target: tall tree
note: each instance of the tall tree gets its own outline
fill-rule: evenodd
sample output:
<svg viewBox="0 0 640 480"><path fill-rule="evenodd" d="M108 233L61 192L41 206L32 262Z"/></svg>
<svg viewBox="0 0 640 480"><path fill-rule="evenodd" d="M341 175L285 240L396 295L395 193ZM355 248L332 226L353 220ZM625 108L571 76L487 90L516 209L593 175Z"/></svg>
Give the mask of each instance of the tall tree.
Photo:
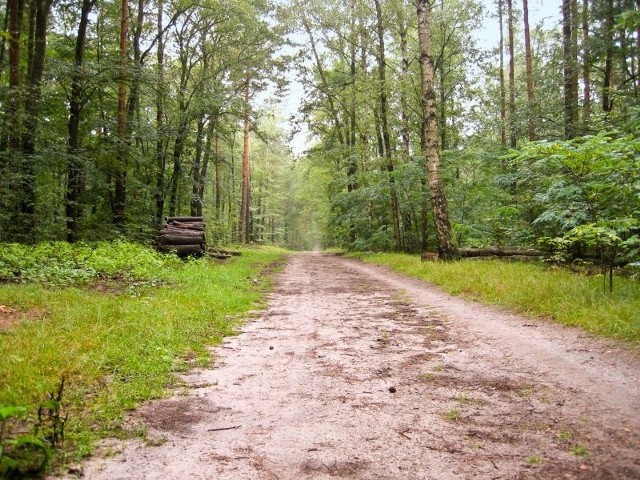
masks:
<svg viewBox="0 0 640 480"><path fill-rule="evenodd" d="M121 11L120 32L119 55L120 62L119 67L118 98L118 129L116 157L115 184L115 190L113 212L113 223L118 229L123 230L125 223L126 191L127 157L128 153L127 142L127 127L126 123L127 117L126 103L127 91L127 62L128 64L127 43L128 25L129 17L128 0L121 0Z"/></svg>
<svg viewBox="0 0 640 480"><path fill-rule="evenodd" d="M379 95L379 106L384 154L389 180L389 185L395 248L399 250L403 248L400 228L398 198L394 175L394 163L390 131L388 122L389 110L387 94L387 82L384 32L384 28L380 0L374 0L376 12L376 28L378 39L378 65Z"/></svg>
<svg viewBox="0 0 640 480"><path fill-rule="evenodd" d="M506 112L506 91L505 80L504 57L504 0L497 0L498 4L499 34L499 53L500 63L499 70L500 92L500 120L501 142L502 147L506 147L507 143L506 127L507 123Z"/></svg>
<svg viewBox="0 0 640 480"><path fill-rule="evenodd" d="M582 67L583 99L583 122L585 129L589 128L591 112L591 61L589 47L589 0L582 0Z"/></svg>
<svg viewBox="0 0 640 480"><path fill-rule="evenodd" d="M156 58L157 62L156 71L156 120L155 124L156 132L156 145L155 158L156 162L155 197L155 203L156 209L155 220L156 228L161 228L163 221L165 197L166 145L164 127L165 68L164 63L165 59L164 50L164 27L163 23L164 5L163 0L158 0L157 11L157 43Z"/></svg>
<svg viewBox="0 0 640 480"><path fill-rule="evenodd" d="M605 13L604 24L605 60L603 76L602 92L601 96L602 100L602 111L607 113L612 111L613 107L612 91L613 77L614 36L614 4L613 0L604 0Z"/></svg>
<svg viewBox="0 0 640 480"><path fill-rule="evenodd" d="M516 148L517 144L516 113L515 90L515 56L514 33L514 21L513 0L507 0L508 43L509 57L509 144L511 148Z"/></svg>
<svg viewBox="0 0 640 480"><path fill-rule="evenodd" d="M534 109L534 97L533 74L533 66L529 19L528 0L523 0L523 18L524 28L525 50L526 75L527 83L527 96L528 110L527 114L528 120L528 135L530 141L536 141L536 117Z"/></svg>
<svg viewBox="0 0 640 480"><path fill-rule="evenodd" d="M409 55L408 46L408 37L409 23L404 14L404 4L400 2L397 8L398 25L401 56L401 79L408 79L410 74L410 64L411 60ZM409 106L407 96L407 87L401 86L399 99L401 111L401 129L402 149L407 159L411 152L411 144Z"/></svg>
<svg viewBox="0 0 640 480"><path fill-rule="evenodd" d="M417 0L418 37L420 54L419 60L421 72L421 84L423 120L422 135L422 141L426 162L429 191L434 221L439 254L442 259L449 260L457 258L458 254L457 249L453 242L448 207L444 191L440 168L440 160L437 143L438 139L434 81L434 74L430 33L431 28L432 0Z"/></svg>
<svg viewBox="0 0 640 480"><path fill-rule="evenodd" d="M243 144L242 183L241 204L239 224L239 240L245 243L249 243L250 239L250 189L251 167L251 128L250 105L250 91L251 77L247 76L245 80L244 93L245 105L244 109L243 130Z"/></svg>
<svg viewBox="0 0 640 480"><path fill-rule="evenodd" d="M84 69L84 56L90 12L98 0L83 0L81 10L75 46L74 71L72 76L71 91L69 99L68 144L69 156L67 170L67 182L65 214L66 212L67 241L72 242L77 238L78 228L78 221L80 214L80 196L82 192L84 172L80 150L80 126L82 110L86 101L83 83L85 79Z"/></svg>
<svg viewBox="0 0 640 480"><path fill-rule="evenodd" d="M562 26L563 48L563 67L564 89L564 117L565 125L564 132L566 138L572 138L576 135L577 112L577 99L575 95L577 90L574 86L574 81L576 77L575 72L576 65L574 59L575 46L573 42L573 36L572 29L574 21L572 14L572 0L563 0L562 7Z"/></svg>

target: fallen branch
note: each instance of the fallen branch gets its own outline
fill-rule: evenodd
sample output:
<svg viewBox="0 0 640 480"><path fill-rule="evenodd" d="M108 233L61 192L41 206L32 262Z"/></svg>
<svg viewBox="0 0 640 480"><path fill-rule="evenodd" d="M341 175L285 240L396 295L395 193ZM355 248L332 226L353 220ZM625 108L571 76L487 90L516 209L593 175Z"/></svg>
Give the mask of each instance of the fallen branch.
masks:
<svg viewBox="0 0 640 480"><path fill-rule="evenodd" d="M218 431L222 431L239 429L242 426L240 425L236 425L238 426L224 427L210 429L206 430L212 432Z"/></svg>

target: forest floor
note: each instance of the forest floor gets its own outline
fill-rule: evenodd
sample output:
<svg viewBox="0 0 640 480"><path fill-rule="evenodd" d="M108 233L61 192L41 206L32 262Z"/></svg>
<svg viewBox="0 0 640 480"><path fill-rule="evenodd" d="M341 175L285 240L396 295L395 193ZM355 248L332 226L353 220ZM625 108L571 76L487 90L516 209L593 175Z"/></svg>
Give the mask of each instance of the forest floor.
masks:
<svg viewBox="0 0 640 480"><path fill-rule="evenodd" d="M78 470L88 479L298 479L347 478L370 479L605 479L640 478L640 359L636 349L538 319L524 318L443 294L433 287L354 260L326 255L306 253L292 256L278 277L267 307L245 324L240 333L214 349L215 368L190 372L173 398L148 403L127 419L132 428L146 427L147 440L108 440Z"/></svg>

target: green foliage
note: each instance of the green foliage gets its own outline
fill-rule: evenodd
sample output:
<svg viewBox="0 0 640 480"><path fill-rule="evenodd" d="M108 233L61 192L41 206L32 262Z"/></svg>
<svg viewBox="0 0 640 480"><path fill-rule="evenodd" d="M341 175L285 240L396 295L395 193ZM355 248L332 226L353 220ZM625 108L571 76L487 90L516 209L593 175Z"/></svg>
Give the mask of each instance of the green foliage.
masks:
<svg viewBox="0 0 640 480"><path fill-rule="evenodd" d="M619 258L623 263L631 263L640 257L640 220L633 218L621 218L615 220L585 224L575 227L561 237L549 238L540 238L540 243L549 245L554 249L553 261L569 261L575 253L579 252L581 256L589 256L598 258L603 268L609 270L609 290L613 290L613 270L616 262Z"/></svg>
<svg viewBox="0 0 640 480"><path fill-rule="evenodd" d="M24 434L12 435L11 422L26 417L28 409L22 406L4 405L0 404L0 478L10 477L21 477L42 472L48 463L50 455L48 446L37 436Z"/></svg>
<svg viewBox="0 0 640 480"><path fill-rule="evenodd" d="M613 132L583 137L568 141L531 143L513 154L514 161L520 165L520 180L525 188L535 193L530 208L538 212L532 224L551 236L559 236L580 225L632 217L640 212L640 186L637 173L640 169L640 137Z"/></svg>
<svg viewBox="0 0 640 480"><path fill-rule="evenodd" d="M52 285L83 285L97 278L112 278L117 276L119 280L132 281L160 281L165 278L163 268L179 263L177 257L160 254L147 247L127 242L117 241L115 242L83 243L71 244L64 242L44 242L33 246L18 244L0 244L0 282L38 283Z"/></svg>
<svg viewBox="0 0 640 480"><path fill-rule="evenodd" d="M575 444L577 445L572 446L570 450L574 455L581 457L586 457L590 455L590 453L588 449L585 445L579 444Z"/></svg>

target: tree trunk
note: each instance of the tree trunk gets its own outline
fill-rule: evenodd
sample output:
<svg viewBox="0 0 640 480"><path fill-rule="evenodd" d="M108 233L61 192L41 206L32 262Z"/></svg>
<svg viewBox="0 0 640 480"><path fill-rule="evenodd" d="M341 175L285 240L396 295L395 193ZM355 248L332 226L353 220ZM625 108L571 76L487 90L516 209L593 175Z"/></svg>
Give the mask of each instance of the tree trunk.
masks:
<svg viewBox="0 0 640 480"><path fill-rule="evenodd" d="M420 232L421 250L425 252L428 248L429 224L428 220L429 202L428 200L429 194L426 175L426 170L420 180L421 187L420 218Z"/></svg>
<svg viewBox="0 0 640 480"><path fill-rule="evenodd" d="M2 152L9 150L11 158L12 168L17 168L15 156L19 148L19 142L21 127L20 115L21 83L20 58L20 49L24 4L24 0L8 0L7 6L9 19L8 21L9 31L9 89L7 97L7 101L6 114L8 119L7 130L4 134L2 144Z"/></svg>
<svg viewBox="0 0 640 480"><path fill-rule="evenodd" d="M218 118L216 115L215 142L215 200L216 216L216 220L220 220L221 216L222 189L221 166L221 150L219 134L218 127Z"/></svg>
<svg viewBox="0 0 640 480"><path fill-rule="evenodd" d="M446 78L444 64L444 55L439 70L440 89L439 90L440 97L439 101L440 117L439 129L440 133L440 148L442 152L449 148L447 140L447 121L446 102L445 79Z"/></svg>
<svg viewBox="0 0 640 480"><path fill-rule="evenodd" d="M202 163L205 119L205 114L201 113L200 117L197 122L197 130L195 144L195 150L194 163L192 177L192 188L190 206L191 216L196 216L198 211L202 212L202 201L200 197L201 185L203 182L201 167Z"/></svg>
<svg viewBox="0 0 640 480"><path fill-rule="evenodd" d="M378 43L378 76L380 92L379 93L379 103L382 133L382 138L384 146L384 154L389 181L390 196L394 237L394 248L400 251L403 247L399 221L399 209L397 193L394 176L394 168L393 157L388 120L388 109L385 48L384 37L384 30L380 0L374 0L376 10Z"/></svg>
<svg viewBox="0 0 640 480"><path fill-rule="evenodd" d="M575 134L577 135L578 131L579 111L579 72L578 65L579 67L578 56L579 52L578 43L578 31L580 24L580 19L578 5L578 0L571 0L571 51L572 69L571 86L574 105L573 105L575 121Z"/></svg>
<svg viewBox="0 0 640 480"><path fill-rule="evenodd" d="M607 113L611 112L613 104L611 97L611 91L613 68L613 37L614 15L613 0L606 0L606 12L604 21L605 29L605 36L606 48L602 96L602 110Z"/></svg>
<svg viewBox="0 0 640 480"><path fill-rule="evenodd" d="M127 91L126 80L127 46L128 20L129 15L128 10L128 0L121 0L121 11L120 40L119 53L120 57L118 91L118 133L116 158L115 185L115 193L114 200L113 221L114 225L121 231L124 229L125 217L126 195L126 172L128 163L127 158L128 151L127 147L126 102Z"/></svg>
<svg viewBox="0 0 640 480"><path fill-rule="evenodd" d="M402 14L403 5L401 4L399 8L399 32L401 55L401 79L410 79L409 67L410 63L407 38L408 34L408 23ZM401 84L400 89L401 128L401 138L403 151L408 159L411 151L410 136L409 109L405 87Z"/></svg>
<svg viewBox="0 0 640 480"><path fill-rule="evenodd" d="M245 87L245 102L244 125L243 133L244 137L242 180L242 188L241 207L239 229L239 233L240 241L244 243L249 243L250 239L250 180L251 166L250 161L251 157L250 146L250 135L251 125L249 100L250 102L250 79L247 77Z"/></svg>
<svg viewBox="0 0 640 480"><path fill-rule="evenodd" d="M190 122L187 116L188 112L186 110L180 109L183 116L177 134L174 145L173 156L173 170L171 180L169 204L169 216L175 216L178 212L178 188L182 174L182 156Z"/></svg>
<svg viewBox="0 0 640 480"><path fill-rule="evenodd" d="M636 92L640 87L640 24L637 25L636 32L636 65L635 78L635 82ZM636 0L636 10L640 12L640 0ZM583 0L586 2L588 0Z"/></svg>
<svg viewBox="0 0 640 480"><path fill-rule="evenodd" d="M440 259L451 260L458 257L457 249L453 243L448 208L440 172L440 160L437 145L438 138L435 99L433 61L431 56L430 19L432 5L429 0L417 0L418 35L419 39L422 95L423 123L423 146L425 155L430 197L436 231L436 237Z"/></svg>
<svg viewBox="0 0 640 480"><path fill-rule="evenodd" d="M204 150L204 156L202 165L198 195L200 200L197 210L196 215L201 217L203 214L203 209L205 193L205 189L209 165L212 152L212 138L214 134L215 124L217 120L213 118L217 118L217 114L210 116L206 136L206 140Z"/></svg>
<svg viewBox="0 0 640 480"><path fill-rule="evenodd" d="M534 104L533 68L532 63L532 54L530 34L529 16L528 11L528 0L523 0L523 17L524 27L525 49L525 60L526 66L527 88L528 118L528 136L530 141L534 141L537 139L536 132L536 118Z"/></svg>
<svg viewBox="0 0 640 480"><path fill-rule="evenodd" d="M506 128L506 92L504 68L504 26L503 28L504 20L504 14L503 10L504 6L504 0L498 0L499 33L500 38L499 42L500 70L499 74L500 84L500 112L501 124L500 128L501 134L501 144L503 148L506 148L507 143Z"/></svg>
<svg viewBox="0 0 640 480"><path fill-rule="evenodd" d="M164 125L164 97L165 93L164 76L164 53L163 20L163 0L158 0L157 21L157 69L156 92L156 190L155 194L156 206L155 222L157 229L161 227L163 222L165 195L165 181L166 155Z"/></svg>
<svg viewBox="0 0 640 480"><path fill-rule="evenodd" d="M514 40L514 25L513 4L513 0L507 0L508 30L509 69L509 142L510 148L517 148L517 139L516 120L515 115L516 111L515 98L515 63Z"/></svg>
<svg viewBox="0 0 640 480"><path fill-rule="evenodd" d="M589 129L591 110L591 93L590 76L591 62L589 50L589 0L583 0L582 7L582 58L583 88L583 123L585 130Z"/></svg>
<svg viewBox="0 0 640 480"><path fill-rule="evenodd" d="M75 69L72 77L71 94L69 100L68 145L69 156L67 170L66 206L65 210L66 216L66 231L67 241L72 242L77 239L78 227L78 220L81 214L81 209L79 203L84 181L84 171L80 154L80 134L79 130L83 103L83 83L84 76L83 72L84 54L90 13L97 0L83 0L82 4L75 49Z"/></svg>
<svg viewBox="0 0 640 480"><path fill-rule="evenodd" d="M0 76L2 76L4 72L5 60L6 49L7 37L3 35L0 39ZM5 13L2 25L2 30L7 32L9 27L9 7L10 3L6 1L5 8Z"/></svg>
<svg viewBox="0 0 640 480"><path fill-rule="evenodd" d="M574 77L575 63L573 57L574 50L572 28L573 23L572 16L572 0L563 0L562 6L563 46L563 66L564 98L565 138L569 139L574 137L576 133L577 108L576 98L574 98Z"/></svg>
<svg viewBox="0 0 640 480"><path fill-rule="evenodd" d="M21 192L20 164L21 160L20 153L21 112L22 84L20 61L22 24L23 20L24 0L7 0L8 34L7 40L9 45L9 63L8 67L9 77L9 87L5 95L6 103L3 125L2 137L0 141L0 179L3 189L3 197L0 201L0 207L4 208L15 217L18 213L20 192ZM16 219L12 218L10 223L5 223L7 238L18 237L20 225L16 223Z"/></svg>
<svg viewBox="0 0 640 480"><path fill-rule="evenodd" d="M37 129L39 122L39 109L41 97L41 86L45 61L48 19L53 0L38 0L34 3L33 50L28 67L29 77L29 87L25 104L25 120L23 146L22 197L20 207L22 218L21 227L26 238L32 242L35 241L35 161Z"/></svg>
<svg viewBox="0 0 640 480"><path fill-rule="evenodd" d="M136 133L135 142L137 146L142 146L142 141L140 135L139 121L140 97L140 88L143 63L141 48L140 44L144 25L144 12L145 0L138 0L136 19L132 42L133 50L133 64L130 87L127 103L127 125L129 125L129 130ZM128 145L130 141L128 137L127 141Z"/></svg>

